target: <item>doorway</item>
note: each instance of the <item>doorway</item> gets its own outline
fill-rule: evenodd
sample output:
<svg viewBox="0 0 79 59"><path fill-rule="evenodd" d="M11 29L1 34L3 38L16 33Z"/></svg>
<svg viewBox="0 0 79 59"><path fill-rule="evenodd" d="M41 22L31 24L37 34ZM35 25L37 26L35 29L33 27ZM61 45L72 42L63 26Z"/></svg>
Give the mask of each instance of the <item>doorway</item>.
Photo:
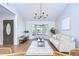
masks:
<svg viewBox="0 0 79 59"><path fill-rule="evenodd" d="M13 40L14 42L13 38L14 40L14 24L13 20L3 20L3 45L4 45L8 44L13 45Z"/></svg>

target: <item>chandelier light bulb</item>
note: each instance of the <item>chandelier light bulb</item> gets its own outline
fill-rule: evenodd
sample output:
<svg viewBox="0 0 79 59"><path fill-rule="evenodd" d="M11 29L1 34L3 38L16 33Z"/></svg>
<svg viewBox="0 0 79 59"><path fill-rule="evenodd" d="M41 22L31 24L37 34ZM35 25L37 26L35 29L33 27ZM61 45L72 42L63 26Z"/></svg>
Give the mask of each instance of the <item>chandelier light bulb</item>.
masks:
<svg viewBox="0 0 79 59"><path fill-rule="evenodd" d="M41 13L44 14L44 12Z"/></svg>
<svg viewBox="0 0 79 59"><path fill-rule="evenodd" d="M37 13L34 14L37 15Z"/></svg>

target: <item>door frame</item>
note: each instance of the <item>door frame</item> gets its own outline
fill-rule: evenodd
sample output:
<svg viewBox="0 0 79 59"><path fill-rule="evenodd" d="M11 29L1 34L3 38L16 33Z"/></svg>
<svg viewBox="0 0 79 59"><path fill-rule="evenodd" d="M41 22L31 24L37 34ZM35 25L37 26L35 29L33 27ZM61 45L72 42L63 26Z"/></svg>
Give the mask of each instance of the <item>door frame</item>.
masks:
<svg viewBox="0 0 79 59"><path fill-rule="evenodd" d="M12 24L13 28L12 27L13 30L12 34L13 34L12 40L12 44L9 45L14 45L14 20L3 20L3 45L5 45L4 40L4 21L12 21L13 25Z"/></svg>

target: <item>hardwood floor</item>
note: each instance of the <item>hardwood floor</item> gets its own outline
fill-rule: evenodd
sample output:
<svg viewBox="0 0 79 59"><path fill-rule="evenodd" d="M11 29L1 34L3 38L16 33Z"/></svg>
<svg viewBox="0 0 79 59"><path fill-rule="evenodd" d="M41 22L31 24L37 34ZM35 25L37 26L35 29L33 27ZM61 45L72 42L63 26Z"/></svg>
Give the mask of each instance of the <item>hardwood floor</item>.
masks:
<svg viewBox="0 0 79 59"><path fill-rule="evenodd" d="M25 43L18 45L8 45L0 46L0 48L3 47L10 47L11 48L13 53L16 52L26 52L30 45L32 41L30 40L26 41Z"/></svg>
<svg viewBox="0 0 79 59"><path fill-rule="evenodd" d="M19 45L6 45L2 46L1 44L0 48L3 47L10 47L11 48L13 53L18 52L26 52L30 45L31 45L32 41L33 40L29 40L24 43ZM51 45L51 41L50 43L47 39L48 43L54 51L58 51L54 45L52 43ZM68 53L65 52L62 53L70 54L67 52Z"/></svg>
<svg viewBox="0 0 79 59"><path fill-rule="evenodd" d="M19 45L8 45L0 46L1 47L10 47L11 48L13 53L16 52L26 52L29 47L31 44L32 40L29 40L24 43ZM55 45L52 45L47 39L48 43L54 51L59 51L53 46Z"/></svg>

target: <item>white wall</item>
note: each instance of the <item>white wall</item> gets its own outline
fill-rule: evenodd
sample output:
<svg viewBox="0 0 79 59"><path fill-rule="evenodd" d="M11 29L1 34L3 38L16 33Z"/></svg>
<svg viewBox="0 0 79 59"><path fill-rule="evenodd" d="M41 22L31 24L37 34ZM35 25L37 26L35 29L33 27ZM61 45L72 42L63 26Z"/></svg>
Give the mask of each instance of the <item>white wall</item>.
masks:
<svg viewBox="0 0 79 59"><path fill-rule="evenodd" d="M14 31L16 39L14 40L15 44L15 45L19 44L19 38L18 37L23 35L23 33L25 30L25 21L23 17L22 16L13 5L9 4L9 8L14 11L15 15L16 15L15 22L17 24L13 24L16 26L15 33Z"/></svg>
<svg viewBox="0 0 79 59"><path fill-rule="evenodd" d="M21 19L23 18L19 15L17 19L17 37L18 37L24 34L25 28L25 23L24 19Z"/></svg>
<svg viewBox="0 0 79 59"><path fill-rule="evenodd" d="M23 20L21 16L17 11L12 5L7 5L5 2L4 4L2 3L1 5L8 9L10 11L15 14L14 21L14 45L18 45L19 43L18 35L19 37L23 32L25 29L25 25L24 27L25 23L24 25L24 18Z"/></svg>
<svg viewBox="0 0 79 59"><path fill-rule="evenodd" d="M25 25L24 27L25 23L24 25L24 20L22 19L20 15L19 15L15 16L14 24L15 22L14 26L15 30L14 28L14 38L15 36L14 41L14 45L18 45L19 43L19 36L23 35L24 29L25 31Z"/></svg>
<svg viewBox="0 0 79 59"><path fill-rule="evenodd" d="M48 33L48 36L50 36L49 32L50 32L51 27L55 27L55 23L52 19L52 21L41 21L37 20L39 21L26 21L26 30L29 30L31 37L32 35L31 36L32 32L32 25L35 24L40 24L38 25L44 24L48 24L48 31L47 29Z"/></svg>
<svg viewBox="0 0 79 59"><path fill-rule="evenodd" d="M62 14L58 19L56 22L56 25L60 32L64 34L69 35L74 37L76 42L76 47L79 47L79 4L75 3L77 4L71 4L66 8ZM70 25L70 30L66 31L62 31L61 28L61 23L62 19L67 18L65 17L70 17L70 22L71 20Z"/></svg>

